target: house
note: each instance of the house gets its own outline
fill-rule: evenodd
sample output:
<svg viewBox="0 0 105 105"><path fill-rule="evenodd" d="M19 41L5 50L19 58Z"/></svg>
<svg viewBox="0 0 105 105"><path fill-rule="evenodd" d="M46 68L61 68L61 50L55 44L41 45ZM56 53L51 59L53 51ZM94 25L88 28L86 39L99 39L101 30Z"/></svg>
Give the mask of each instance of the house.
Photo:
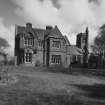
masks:
<svg viewBox="0 0 105 105"><path fill-rule="evenodd" d="M20 26L16 25L15 30L15 63L18 65L22 64L29 65L42 65L51 66L57 64L61 64L67 67L68 66L70 65L70 54L67 53L67 46L70 45L70 42L69 42L67 37L62 35L62 34L56 25L54 28L50 26L46 26L46 29L41 29L33 28L31 23L26 23L26 26Z"/></svg>
<svg viewBox="0 0 105 105"><path fill-rule="evenodd" d="M56 25L54 28L50 26L46 26L46 29L43 29L33 28L31 23L26 23L26 26L20 26L16 25L15 30L15 63L18 65L31 65L36 66L41 65L52 66L57 64L61 64L66 67L68 67L70 65L71 61L71 56L73 56L70 50L72 50L71 47L70 43L67 37L68 36L63 36L61 32L60 31ZM77 56L78 54L80 55L78 51L76 52ZM75 54L75 52L72 53Z"/></svg>

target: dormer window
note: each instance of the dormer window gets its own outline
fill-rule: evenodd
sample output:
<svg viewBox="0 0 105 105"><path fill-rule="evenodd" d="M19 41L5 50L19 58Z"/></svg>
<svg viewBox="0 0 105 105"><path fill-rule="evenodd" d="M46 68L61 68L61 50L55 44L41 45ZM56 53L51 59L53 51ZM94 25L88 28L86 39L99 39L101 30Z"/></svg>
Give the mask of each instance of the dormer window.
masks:
<svg viewBox="0 0 105 105"><path fill-rule="evenodd" d="M53 42L52 46L57 48L61 48L61 44L60 41L53 41Z"/></svg>
<svg viewBox="0 0 105 105"><path fill-rule="evenodd" d="M25 46L33 46L34 43L32 42L34 42L33 38L25 38L24 43Z"/></svg>

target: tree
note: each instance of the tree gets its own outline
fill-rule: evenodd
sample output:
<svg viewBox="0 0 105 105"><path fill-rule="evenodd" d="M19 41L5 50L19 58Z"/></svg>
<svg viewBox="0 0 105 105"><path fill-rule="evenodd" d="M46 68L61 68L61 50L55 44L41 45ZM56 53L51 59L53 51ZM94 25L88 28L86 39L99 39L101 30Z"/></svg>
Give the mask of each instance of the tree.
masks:
<svg viewBox="0 0 105 105"><path fill-rule="evenodd" d="M7 54L5 53L5 49L9 47L9 45L6 39L0 37L0 56L1 54L4 58L4 63L6 63L7 59Z"/></svg>
<svg viewBox="0 0 105 105"><path fill-rule="evenodd" d="M94 40L94 42L92 46L91 47L93 51L93 52L98 53L96 52L100 53L104 51L105 51L105 25L102 25L99 29L99 30L98 34Z"/></svg>
<svg viewBox="0 0 105 105"><path fill-rule="evenodd" d="M7 61L7 55L4 50L5 49L9 47L9 45L7 41L6 40L6 39L0 37L0 56L1 54L4 58L4 63L8 62ZM2 77L2 74L3 70L2 72L3 69L1 65L0 79L1 81Z"/></svg>
<svg viewBox="0 0 105 105"><path fill-rule="evenodd" d="M4 49L9 47L9 45L6 39L0 37L0 49Z"/></svg>
<svg viewBox="0 0 105 105"><path fill-rule="evenodd" d="M99 54L100 60L101 63L99 63L103 65L103 61L105 61L105 24L103 25L99 28L99 30L98 34L94 40L94 42L92 46L91 47L93 51L93 53L95 53Z"/></svg>

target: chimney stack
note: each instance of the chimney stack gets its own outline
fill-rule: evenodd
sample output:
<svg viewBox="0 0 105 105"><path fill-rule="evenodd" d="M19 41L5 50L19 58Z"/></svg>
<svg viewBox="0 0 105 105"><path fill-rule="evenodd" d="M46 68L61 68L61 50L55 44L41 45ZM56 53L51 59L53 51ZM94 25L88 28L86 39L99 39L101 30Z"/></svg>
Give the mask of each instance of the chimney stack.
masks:
<svg viewBox="0 0 105 105"><path fill-rule="evenodd" d="M46 30L50 31L54 28L52 26L46 26Z"/></svg>
<svg viewBox="0 0 105 105"><path fill-rule="evenodd" d="M28 28L32 28L32 24L30 23L26 23L26 27Z"/></svg>

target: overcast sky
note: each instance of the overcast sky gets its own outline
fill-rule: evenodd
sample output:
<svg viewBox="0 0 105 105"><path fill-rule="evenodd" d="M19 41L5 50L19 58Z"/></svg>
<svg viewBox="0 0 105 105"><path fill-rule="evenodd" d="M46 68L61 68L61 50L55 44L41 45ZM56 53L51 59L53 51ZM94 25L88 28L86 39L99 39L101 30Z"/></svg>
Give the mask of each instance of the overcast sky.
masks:
<svg viewBox="0 0 105 105"><path fill-rule="evenodd" d="M32 26L35 27L45 28L46 25L53 25L51 26L57 25L63 34L63 35L67 35L69 39L71 44L75 44L76 40L76 36L78 32L84 32L86 27L88 26L89 28L90 33L89 36L89 41L90 45L92 43L94 38L97 35L98 27L105 23L105 0L0 0L0 36L7 39L7 40L11 46L11 47L9 50L13 52L14 46L14 28L15 24L21 25L25 25L26 22L30 22L34 25Z"/></svg>

